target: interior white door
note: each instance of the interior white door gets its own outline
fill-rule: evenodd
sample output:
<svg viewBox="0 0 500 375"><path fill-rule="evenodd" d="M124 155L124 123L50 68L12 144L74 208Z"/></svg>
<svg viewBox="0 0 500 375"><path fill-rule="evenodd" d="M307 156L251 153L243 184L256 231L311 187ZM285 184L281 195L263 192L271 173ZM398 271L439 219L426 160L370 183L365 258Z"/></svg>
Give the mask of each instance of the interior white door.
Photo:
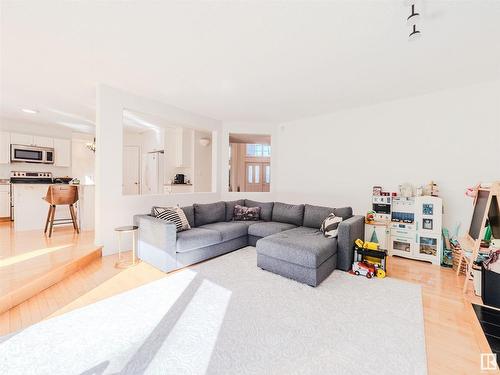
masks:
<svg viewBox="0 0 500 375"><path fill-rule="evenodd" d="M140 195L140 150L138 146L125 146L123 154L123 195Z"/></svg>

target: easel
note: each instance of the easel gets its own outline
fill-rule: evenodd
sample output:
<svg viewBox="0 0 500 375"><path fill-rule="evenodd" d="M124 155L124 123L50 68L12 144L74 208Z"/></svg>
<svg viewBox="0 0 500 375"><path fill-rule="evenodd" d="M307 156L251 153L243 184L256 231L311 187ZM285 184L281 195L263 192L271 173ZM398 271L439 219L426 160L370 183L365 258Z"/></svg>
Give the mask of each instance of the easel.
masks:
<svg viewBox="0 0 500 375"><path fill-rule="evenodd" d="M476 190L476 196L474 200L474 210L469 231L464 237L459 240L461 246L460 257L457 269L457 276L459 275L462 261L466 262L466 271L463 289L464 294L467 290L468 283L473 263L476 260L480 250L481 239L484 235L485 227L493 197L496 197L497 206L495 210L500 211L500 182L493 182L490 187L486 188L479 186ZM476 212L477 206L481 192L483 196L488 192L488 196L484 210L481 212ZM476 225L480 225L477 235L471 235L472 227L476 218ZM470 259L466 253L467 249L471 254ZM482 217L476 217L476 213L482 215Z"/></svg>

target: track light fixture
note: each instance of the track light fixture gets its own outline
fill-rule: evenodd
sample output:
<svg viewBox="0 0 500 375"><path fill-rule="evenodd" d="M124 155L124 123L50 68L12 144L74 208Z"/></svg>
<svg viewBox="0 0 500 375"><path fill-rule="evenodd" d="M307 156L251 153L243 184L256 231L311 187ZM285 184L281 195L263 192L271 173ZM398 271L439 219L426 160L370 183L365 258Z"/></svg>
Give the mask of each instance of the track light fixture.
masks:
<svg viewBox="0 0 500 375"><path fill-rule="evenodd" d="M421 18L421 16L419 12L415 10L415 3L413 0L410 5L411 5L411 13L407 18L407 23L412 27L410 31L409 37L409 41L410 40L418 39L421 35L421 31L417 29L417 22L419 22Z"/></svg>

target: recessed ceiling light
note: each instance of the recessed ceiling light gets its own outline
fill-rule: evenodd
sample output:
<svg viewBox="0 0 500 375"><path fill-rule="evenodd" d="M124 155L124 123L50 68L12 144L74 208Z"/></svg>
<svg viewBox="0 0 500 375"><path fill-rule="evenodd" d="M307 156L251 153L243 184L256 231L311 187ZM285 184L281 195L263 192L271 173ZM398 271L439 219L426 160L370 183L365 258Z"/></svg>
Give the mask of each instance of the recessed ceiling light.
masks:
<svg viewBox="0 0 500 375"><path fill-rule="evenodd" d="M22 110L22 112L30 114L35 114L39 113L39 111L34 109L28 109L24 108L20 110Z"/></svg>

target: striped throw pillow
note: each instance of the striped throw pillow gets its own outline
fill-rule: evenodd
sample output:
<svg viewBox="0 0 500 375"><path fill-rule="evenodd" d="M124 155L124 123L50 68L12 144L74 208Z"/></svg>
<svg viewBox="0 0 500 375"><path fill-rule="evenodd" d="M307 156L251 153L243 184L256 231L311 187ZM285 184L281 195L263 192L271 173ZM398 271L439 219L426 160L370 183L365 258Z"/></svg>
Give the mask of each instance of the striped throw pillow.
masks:
<svg viewBox="0 0 500 375"><path fill-rule="evenodd" d="M177 233L178 232L186 230L191 229L190 225L184 212L180 207L152 207L152 216L167 221L173 222L176 226Z"/></svg>
<svg viewBox="0 0 500 375"><path fill-rule="evenodd" d="M324 235L325 237L330 238L334 238L338 236L338 227L340 223L341 223L343 219L339 216L335 216L335 214L331 213L323 222L320 228L320 230Z"/></svg>

